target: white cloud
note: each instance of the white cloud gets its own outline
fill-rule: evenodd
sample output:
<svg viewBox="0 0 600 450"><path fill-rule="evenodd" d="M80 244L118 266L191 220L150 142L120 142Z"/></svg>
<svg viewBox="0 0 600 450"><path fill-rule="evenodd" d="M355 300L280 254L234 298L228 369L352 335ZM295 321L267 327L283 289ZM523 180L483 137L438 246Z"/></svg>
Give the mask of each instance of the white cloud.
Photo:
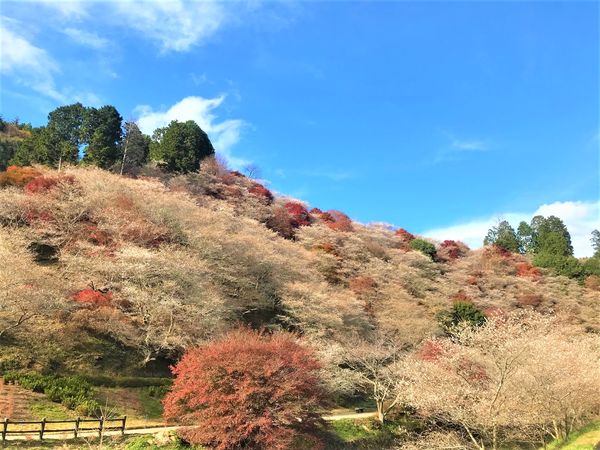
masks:
<svg viewBox="0 0 600 450"><path fill-rule="evenodd" d="M479 140L462 140L454 139L451 144L452 149L460 151L485 151L488 149L488 145L484 142Z"/></svg>
<svg viewBox="0 0 600 450"><path fill-rule="evenodd" d="M74 20L82 19L88 16L88 12L84 1L72 0L38 0L44 6L52 9L58 12L64 19Z"/></svg>
<svg viewBox="0 0 600 450"><path fill-rule="evenodd" d="M2 16L0 24L0 73L11 76L19 83L29 87L53 99L61 102L65 100L64 95L57 90L54 79L54 74L60 71L59 66L49 54L43 49L35 46L24 37L19 35L6 25L15 22Z"/></svg>
<svg viewBox="0 0 600 450"><path fill-rule="evenodd" d="M231 152L232 147L239 141L241 130L245 124L243 120L231 119L218 122L214 111L224 102L225 96L208 99L197 96L191 96L183 99L175 104L165 111L153 111L151 107L146 105L138 106L135 110L139 117L137 123L143 133L151 135L156 128L163 127L174 120L182 121L193 120L208 134L217 152L225 157L232 166L239 169L250 161L233 156Z"/></svg>
<svg viewBox="0 0 600 450"><path fill-rule="evenodd" d="M519 222L523 220L529 222L533 216L538 215L548 216L553 215L561 218L567 227L571 235L575 256L581 257L590 256L594 253L590 241L591 232L595 229L600 229L600 202L565 201L542 205L534 211L529 213L518 213L512 212L495 215L487 218L474 220L446 227L431 229L421 233L425 236L439 240L450 239L461 240L472 248L480 248L489 228L497 224L499 219L509 221L513 227L517 227Z"/></svg>
<svg viewBox="0 0 600 450"><path fill-rule="evenodd" d="M111 42L107 39L103 38L95 33L86 31L74 28L67 28L63 30L63 33L73 40L75 42L83 46L84 46L99 50L108 47Z"/></svg>
<svg viewBox="0 0 600 450"><path fill-rule="evenodd" d="M111 3L124 25L137 30L145 36L157 42L163 52L173 51L178 52L184 52L201 43L207 38L215 33L221 26L226 18L225 9L221 3L205 1L198 1L186 2L178 0L164 2L160 1L146 1L142 2L129 0Z"/></svg>

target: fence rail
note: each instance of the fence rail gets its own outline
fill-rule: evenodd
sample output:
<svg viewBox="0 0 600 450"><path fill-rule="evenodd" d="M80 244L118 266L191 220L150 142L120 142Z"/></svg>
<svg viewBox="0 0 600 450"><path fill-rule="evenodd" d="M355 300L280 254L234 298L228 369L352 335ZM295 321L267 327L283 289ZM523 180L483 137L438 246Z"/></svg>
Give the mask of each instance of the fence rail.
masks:
<svg viewBox="0 0 600 450"><path fill-rule="evenodd" d="M23 434L38 434L41 441L46 434L56 433L72 433L76 439L81 432L97 432L100 438L105 431L121 431L121 435L125 433L127 416L116 418L108 418L102 417L98 419L86 419L78 418L74 420L48 420L44 418L40 421L25 421L13 420L6 418L1 423L1 438L2 442L6 441L7 436ZM55 427L47 428L48 424L53 425L65 425L65 427L53 428ZM20 428L25 425L26 426L38 425L34 430L33 427ZM85 424L97 424L97 426L90 426ZM68 424L73 424L72 427L67 428ZM118 426L112 424L119 424Z"/></svg>

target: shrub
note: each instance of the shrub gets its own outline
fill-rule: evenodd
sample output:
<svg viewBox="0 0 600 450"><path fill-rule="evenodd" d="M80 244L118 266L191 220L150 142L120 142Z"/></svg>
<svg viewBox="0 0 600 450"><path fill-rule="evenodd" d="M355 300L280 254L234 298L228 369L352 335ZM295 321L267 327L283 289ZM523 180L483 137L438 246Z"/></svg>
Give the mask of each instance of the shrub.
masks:
<svg viewBox="0 0 600 450"><path fill-rule="evenodd" d="M402 228L396 230L395 235L401 239L401 241L407 244L411 242L411 241L415 239L415 237L413 234Z"/></svg>
<svg viewBox="0 0 600 450"><path fill-rule="evenodd" d="M469 297L467 295L463 290L459 290L459 291L450 297L453 302L467 302L469 301Z"/></svg>
<svg viewBox="0 0 600 450"><path fill-rule="evenodd" d="M8 372L4 374L5 381L16 382L22 387L40 393L44 393L51 401L63 404L67 408L76 410L83 415L91 415L96 413L100 409L99 404L96 402L93 387L82 378L77 376L60 377L53 375L43 375L36 373Z"/></svg>
<svg viewBox="0 0 600 450"><path fill-rule="evenodd" d="M268 228L274 231L284 238L289 239L293 239L295 234L294 231L294 227L292 226L291 219L290 215L284 207L278 207L274 208L273 213L267 220L265 224Z"/></svg>
<svg viewBox="0 0 600 450"><path fill-rule="evenodd" d="M329 210L321 215L321 220L325 222L327 226L333 230L343 232L351 232L354 230L351 219L347 215L342 212L334 210Z"/></svg>
<svg viewBox="0 0 600 450"><path fill-rule="evenodd" d="M293 228L297 228L301 226L309 226L311 223L311 217L309 213L302 203L291 201L286 203L285 203L284 207L290 216L290 223Z"/></svg>
<svg viewBox="0 0 600 450"><path fill-rule="evenodd" d="M534 280L538 280L541 276L541 272L538 268L531 266L529 263L523 262L517 264L516 267L517 271L516 275L519 277L530 278Z"/></svg>
<svg viewBox="0 0 600 450"><path fill-rule="evenodd" d="M77 183L76 182L75 178L71 176L46 176L42 175L33 179L26 184L24 189L27 193L31 194L42 193L48 191L56 186L61 183L73 184Z"/></svg>
<svg viewBox="0 0 600 450"><path fill-rule="evenodd" d="M220 450L243 448L258 448L281 449L288 448L297 437L308 433L317 420L316 408L322 404L323 394L319 378L320 365L311 350L301 346L293 335L278 333L269 336L245 329L232 331L220 339L198 348L188 350L181 360L173 369L175 379L172 389L163 401L165 418L191 425L180 431L181 436L191 443L204 445Z"/></svg>
<svg viewBox="0 0 600 450"><path fill-rule="evenodd" d="M34 179L42 175L40 171L32 167L27 167L9 166L5 172L0 173L0 187L13 186L22 187L24 186Z"/></svg>
<svg viewBox="0 0 600 450"><path fill-rule="evenodd" d="M557 274L572 278L580 278L584 272L581 262L576 258L572 256L565 256L547 253L535 254L533 261L536 266L550 269Z"/></svg>
<svg viewBox="0 0 600 450"><path fill-rule="evenodd" d="M248 190L249 193L257 197L264 203L268 205L272 203L274 199L274 197L271 191L261 184L255 182Z"/></svg>
<svg viewBox="0 0 600 450"><path fill-rule="evenodd" d="M112 293L108 292L103 292L90 288L80 290L72 294L72 299L76 302L82 304L93 306L93 307L104 306L111 304L112 300Z"/></svg>
<svg viewBox="0 0 600 450"><path fill-rule="evenodd" d="M349 286L352 291L359 295L363 295L371 293L375 291L377 284L373 278L366 276L358 276L349 280Z"/></svg>
<svg viewBox="0 0 600 450"><path fill-rule="evenodd" d="M441 326L448 332L452 333L452 329L461 324L462 323L466 323L472 326L482 326L486 321L486 317L480 309L472 303L468 301L456 301L449 310L443 312L438 315L438 320Z"/></svg>
<svg viewBox="0 0 600 450"><path fill-rule="evenodd" d="M455 260L466 255L469 249L464 243L451 240L446 240L442 242L437 250L436 255L440 261L447 262Z"/></svg>
<svg viewBox="0 0 600 450"><path fill-rule="evenodd" d="M434 245L430 242L419 238L416 238L411 241L409 245L412 250L417 250L433 259L436 254L436 249Z"/></svg>

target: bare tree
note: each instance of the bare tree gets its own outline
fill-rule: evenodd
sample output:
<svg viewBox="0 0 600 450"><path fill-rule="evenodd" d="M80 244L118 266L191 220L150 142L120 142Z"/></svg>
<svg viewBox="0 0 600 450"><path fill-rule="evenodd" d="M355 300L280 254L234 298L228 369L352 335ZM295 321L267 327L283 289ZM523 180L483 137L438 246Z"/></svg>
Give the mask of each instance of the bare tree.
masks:
<svg viewBox="0 0 600 450"><path fill-rule="evenodd" d="M253 163L248 163L243 166L243 170L246 175L250 178L254 178L255 179L260 177L261 175L261 171L259 166Z"/></svg>
<svg viewBox="0 0 600 450"><path fill-rule="evenodd" d="M393 335L378 335L370 340L356 338L348 344L343 365L353 372L357 377L359 386L367 391L376 404L378 420L383 424L387 416L398 404L401 398L399 390L400 385L399 368L399 363L403 350Z"/></svg>

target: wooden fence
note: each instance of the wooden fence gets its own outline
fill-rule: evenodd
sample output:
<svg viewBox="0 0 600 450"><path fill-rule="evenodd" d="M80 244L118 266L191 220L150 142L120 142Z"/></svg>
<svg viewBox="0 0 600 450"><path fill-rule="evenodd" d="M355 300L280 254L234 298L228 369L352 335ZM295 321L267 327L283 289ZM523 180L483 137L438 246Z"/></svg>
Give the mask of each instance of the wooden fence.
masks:
<svg viewBox="0 0 600 450"><path fill-rule="evenodd" d="M105 431L120 431L124 435L127 416L118 418L106 418L102 417L98 419L84 419L78 418L74 420L48 420L44 418L40 421L22 421L5 418L1 424L2 426L1 436L3 443L9 435L38 434L41 441L46 434L57 433L72 433L76 439L81 432L97 432L100 438ZM73 424L71 428L67 428L69 424ZM118 423L118 426L112 425Z"/></svg>

